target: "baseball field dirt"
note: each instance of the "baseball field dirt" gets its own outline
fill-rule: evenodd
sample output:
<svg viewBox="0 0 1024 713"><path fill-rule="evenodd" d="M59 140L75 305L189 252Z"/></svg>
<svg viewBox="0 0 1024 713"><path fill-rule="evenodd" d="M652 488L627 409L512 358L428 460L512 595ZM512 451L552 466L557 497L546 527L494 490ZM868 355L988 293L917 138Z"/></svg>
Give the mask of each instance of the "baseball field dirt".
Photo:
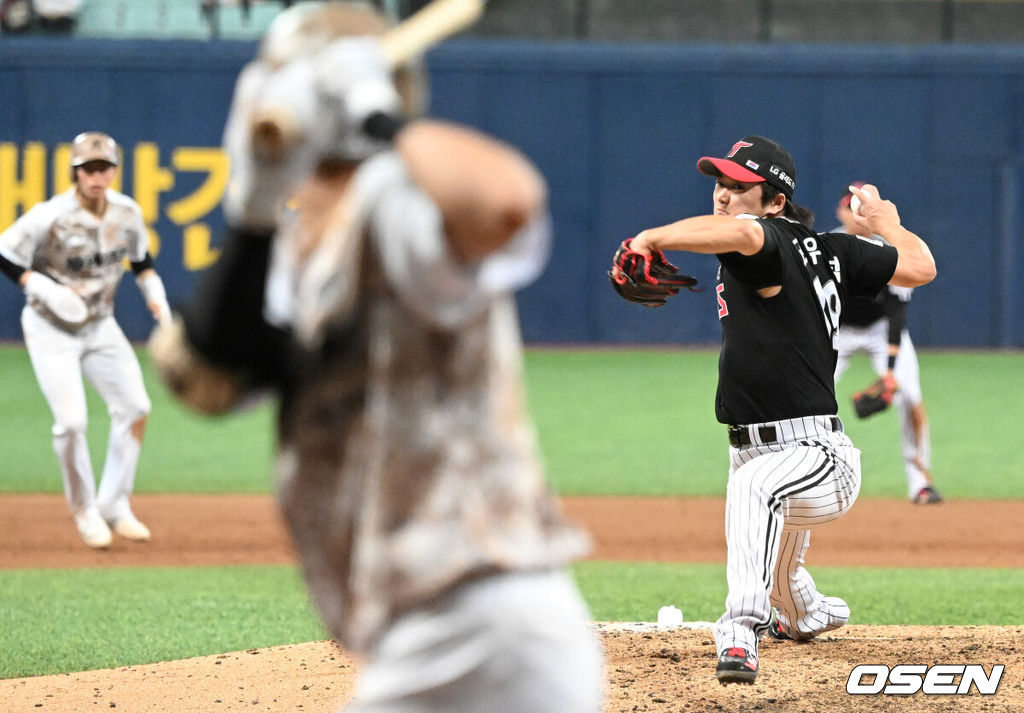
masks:
<svg viewBox="0 0 1024 713"><path fill-rule="evenodd" d="M709 629L627 624L597 624L606 655L607 683L605 713L733 711L767 713L817 713L821 711L931 711L1012 713L1024 710L1024 627L969 627L851 626L808 644L764 640L761 647L761 673L754 687L719 687L714 680L714 647ZM0 705L4 711L73 713L112 709L122 713L206 713L210 711L335 711L350 694L358 663L328 641L115 669L0 681ZM294 559L272 500L259 496L136 496L134 509L155 533L146 546L118 541L106 552L90 552L78 541L62 496L6 495L0 498L0 568L193 565L289 563ZM1018 528L1005 525L1024 521L1024 501L950 501L938 506L914 507L903 501L875 500L815 533L811 565L1024 567ZM724 500L713 498L592 497L563 500L568 515L593 533L595 559L618 560L724 562ZM853 667L862 663L894 666L900 663L981 663L989 673L995 663L1006 667L995 695L937 696L849 695L845 686Z"/></svg>

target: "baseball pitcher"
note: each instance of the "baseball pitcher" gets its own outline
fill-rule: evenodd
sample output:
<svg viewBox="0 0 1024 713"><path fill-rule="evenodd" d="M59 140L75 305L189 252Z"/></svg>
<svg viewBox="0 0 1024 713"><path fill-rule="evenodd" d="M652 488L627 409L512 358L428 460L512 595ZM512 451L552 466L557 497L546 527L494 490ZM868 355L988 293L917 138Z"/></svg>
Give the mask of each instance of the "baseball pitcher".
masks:
<svg viewBox="0 0 1024 713"><path fill-rule="evenodd" d="M863 204L857 222L870 234L883 234L890 244L843 234L817 234L809 227L814 216L793 201L797 173L791 155L779 144L762 136L749 136L735 143L724 158L702 157L697 170L715 178L712 213L641 231L627 246L641 257L613 266L612 279L625 267L645 265L645 274L632 277L634 285L658 287L648 266L666 249L717 255L720 265L715 295L723 333L715 408L717 420L727 426L730 462L726 506L728 596L714 632L718 658L716 677L721 684L752 684L759 673L758 643L763 635L805 640L845 625L851 613L846 601L820 592L804 564L812 529L845 515L858 497L861 480L860 452L844 432L834 394L835 340L847 296L876 294L886 283L912 287L934 278L935 263L924 241L900 225L897 209L870 185L855 190Z"/></svg>

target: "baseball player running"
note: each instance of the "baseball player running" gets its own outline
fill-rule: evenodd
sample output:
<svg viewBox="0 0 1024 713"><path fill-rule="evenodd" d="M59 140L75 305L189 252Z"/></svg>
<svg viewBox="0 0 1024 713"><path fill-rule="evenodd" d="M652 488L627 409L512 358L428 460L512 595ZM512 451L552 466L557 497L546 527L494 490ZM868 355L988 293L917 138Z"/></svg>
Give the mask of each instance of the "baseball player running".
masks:
<svg viewBox="0 0 1024 713"><path fill-rule="evenodd" d="M943 498L932 482L930 470L930 431L920 383L918 359L906 323L907 306L913 292L912 288L887 286L874 297L852 297L845 307L837 341L838 356L835 377L837 383L849 366L852 356L862 352L870 358L873 369L881 377L891 379L898 387L893 398L901 415L902 449L909 499L916 504L940 504ZM834 231L853 234L859 229L851 205L852 192L848 188L839 199L835 214L841 224ZM854 187L863 186L862 182L855 182Z"/></svg>
<svg viewBox="0 0 1024 713"><path fill-rule="evenodd" d="M110 135L88 131L75 137L71 149L72 188L30 209L0 236L0 270L23 288L27 299L21 319L27 349L39 384L54 416L53 445L62 471L65 494L82 541L91 548L109 547L113 532L133 541L148 541L151 531L133 514L130 503L146 421L151 408L137 358L113 315L114 297L128 259L148 307L158 321L170 317L164 286L147 251L148 237L139 207L132 199L110 188L119 164L118 147ZM107 404L111 422L106 461L97 490L86 439L87 413L83 376L90 381Z"/></svg>
<svg viewBox="0 0 1024 713"><path fill-rule="evenodd" d="M350 711L362 713L430 711L440 713L598 713L603 686L600 653L584 604L564 566L585 550L583 534L566 524L545 484L522 394L521 343L512 293L541 272L549 239L544 180L519 152L467 128L415 118L416 72L391 73L375 37L387 24L365 3L332 2L299 4L274 19L257 58L241 72L224 137L233 171L224 207L230 230L220 259L206 275L182 322L158 330L152 341L153 356L170 387L187 403L210 413L228 410L243 396L269 387L279 395L279 499L313 596L330 631L345 647L366 657ZM272 152L282 127L303 138L294 151ZM290 211L282 217L276 209L288 196Z"/></svg>
<svg viewBox="0 0 1024 713"><path fill-rule="evenodd" d="M819 592L804 565L812 528L845 515L856 499L861 483L860 454L842 429L834 393L835 345L842 312L849 295L874 295L887 283L911 287L931 281L936 266L924 241L900 225L898 210L869 184L854 190L863 204L856 218L861 233L884 236L889 244L845 234L816 234L809 226L813 216L793 202L797 174L790 154L775 141L751 135L733 145L724 158L701 157L697 169L715 178L713 213L642 231L630 241L632 251L649 258L665 249L717 254L720 264L716 290L723 337L716 402L716 418L728 427L730 462L726 509L728 595L724 613L713 627L718 656L716 676L720 683L753 683L759 670L758 642L773 623L773 607L777 609L778 623L790 638L805 640L845 625L851 610L842 599Z"/></svg>

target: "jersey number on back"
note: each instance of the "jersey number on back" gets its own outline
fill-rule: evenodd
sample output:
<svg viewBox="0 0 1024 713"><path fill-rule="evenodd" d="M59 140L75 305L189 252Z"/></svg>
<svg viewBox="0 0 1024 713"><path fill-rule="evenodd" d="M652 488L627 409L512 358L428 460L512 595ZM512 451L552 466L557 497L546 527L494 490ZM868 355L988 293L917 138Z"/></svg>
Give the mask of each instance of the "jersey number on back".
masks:
<svg viewBox="0 0 1024 713"><path fill-rule="evenodd" d="M831 280L822 285L819 277L815 276L813 280L813 284L823 315L824 321L833 349L837 349L837 334L839 326L841 307L838 291L835 281Z"/></svg>

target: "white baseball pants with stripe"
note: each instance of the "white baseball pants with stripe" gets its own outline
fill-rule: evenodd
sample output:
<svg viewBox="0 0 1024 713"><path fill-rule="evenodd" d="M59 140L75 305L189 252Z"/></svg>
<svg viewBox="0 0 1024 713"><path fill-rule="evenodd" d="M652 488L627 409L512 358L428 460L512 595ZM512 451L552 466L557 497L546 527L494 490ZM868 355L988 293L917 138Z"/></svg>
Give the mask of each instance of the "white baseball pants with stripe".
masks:
<svg viewBox="0 0 1024 713"><path fill-rule="evenodd" d="M73 515L77 516L90 509L97 508L105 519L113 521L131 514L129 497L133 489L141 445L140 436L132 430L150 414L151 403L145 389L139 363L126 337L111 315L88 324L74 333L69 333L51 324L27 305L22 312L22 324L26 344L37 380L53 414L53 446L60 463L66 497ZM106 458L98 493L86 438L87 406L83 375L94 386L106 403L111 420Z"/></svg>
<svg viewBox="0 0 1024 713"><path fill-rule="evenodd" d="M756 653L758 641L769 627L772 607L777 607L785 624L801 638L809 638L830 628L829 606L804 567L804 557L810 543L810 529L845 515L858 496L861 480L860 452L844 433L836 416L818 416L746 426L750 444L729 449L731 458L726 507L726 532L728 551L726 610L713 629L719 655L728 648L740 647ZM775 428L775 441L764 440L765 427Z"/></svg>
<svg viewBox="0 0 1024 713"><path fill-rule="evenodd" d="M900 386L894 397L894 403L900 414L902 437L902 450L909 497L913 499L920 489L930 484L931 453L929 423L925 421L917 425L913 414L914 410L923 401L917 354L908 331L903 329L899 352L894 369L894 377ZM869 357L874 371L880 376L887 370L888 346L888 319L881 319L866 327L842 326L837 335L837 345L838 355L835 376L836 383L849 367L853 355L862 352Z"/></svg>

